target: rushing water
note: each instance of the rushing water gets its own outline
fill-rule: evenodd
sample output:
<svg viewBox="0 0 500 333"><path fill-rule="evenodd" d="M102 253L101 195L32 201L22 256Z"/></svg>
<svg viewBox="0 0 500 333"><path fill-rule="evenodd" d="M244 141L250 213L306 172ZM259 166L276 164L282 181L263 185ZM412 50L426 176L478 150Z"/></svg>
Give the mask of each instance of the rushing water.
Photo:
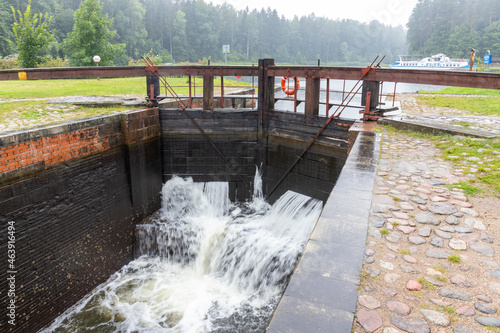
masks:
<svg viewBox="0 0 500 333"><path fill-rule="evenodd" d="M264 332L271 314L321 211L322 202L291 191L287 192L272 206L263 200L261 187L262 181L257 171L253 201L237 204L229 202L228 183L195 183L191 180L175 177L164 185L162 210L154 223L137 226L138 245L136 252L138 258L125 266L55 321L45 332L203 332Z"/></svg>

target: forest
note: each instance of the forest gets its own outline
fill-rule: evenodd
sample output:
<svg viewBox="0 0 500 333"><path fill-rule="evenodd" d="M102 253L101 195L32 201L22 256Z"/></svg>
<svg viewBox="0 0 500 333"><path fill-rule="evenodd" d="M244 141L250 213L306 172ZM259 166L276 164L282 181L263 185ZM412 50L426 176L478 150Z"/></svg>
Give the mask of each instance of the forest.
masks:
<svg viewBox="0 0 500 333"><path fill-rule="evenodd" d="M473 47L481 58L489 50L495 56L500 56L500 0L420 0L414 8L408 23L407 40L410 53L415 54L427 55L442 53L455 58L468 58Z"/></svg>
<svg viewBox="0 0 500 333"><path fill-rule="evenodd" d="M101 0L103 16L107 14L112 21L111 29L117 31L110 42L125 44L125 52L118 55L112 62L116 65L125 65L151 51L164 63L200 63L209 59L213 62L224 62L223 45L230 45L230 52L227 56L228 63L255 63L258 58L274 58L277 63L314 64L320 59L322 64L368 64L379 54L386 54L386 63L392 62L395 56L407 53L405 27L392 27L377 21L365 23L347 19L335 20L311 15L287 19L271 8L256 10L236 10L231 4L215 5L199 0ZM34 0L31 6L31 12L51 15L50 29L54 37L44 52L46 57L66 59L67 55L62 44L74 28L75 14L82 0ZM0 58L14 53L12 28L14 18L11 7L24 13L29 0L0 0Z"/></svg>

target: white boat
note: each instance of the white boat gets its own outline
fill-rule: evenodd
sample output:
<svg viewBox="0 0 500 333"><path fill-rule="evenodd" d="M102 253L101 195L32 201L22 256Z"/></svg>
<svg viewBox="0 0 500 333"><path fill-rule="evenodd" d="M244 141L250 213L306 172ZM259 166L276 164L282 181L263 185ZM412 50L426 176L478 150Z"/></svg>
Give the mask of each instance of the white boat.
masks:
<svg viewBox="0 0 500 333"><path fill-rule="evenodd" d="M465 70L470 68L469 64L469 60L465 59L451 59L442 53L440 53L429 57L420 58L416 56L399 56L399 60L395 62L395 64L390 65L390 68L413 69L428 69L451 70Z"/></svg>

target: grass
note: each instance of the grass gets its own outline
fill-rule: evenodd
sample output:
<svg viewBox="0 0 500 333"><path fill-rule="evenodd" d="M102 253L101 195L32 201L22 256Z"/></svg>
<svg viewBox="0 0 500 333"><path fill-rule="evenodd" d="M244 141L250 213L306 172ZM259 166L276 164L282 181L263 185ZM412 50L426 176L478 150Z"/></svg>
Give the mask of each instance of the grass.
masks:
<svg viewBox="0 0 500 333"><path fill-rule="evenodd" d="M389 126L379 126L381 131L385 131L391 134L403 133L412 137L432 141L442 152L441 157L451 162L455 169L461 169L464 174L473 173L474 177L465 182L449 185L453 188L462 188L465 195L475 195L479 194L487 196L495 196L500 197L500 154L495 152L500 152L500 139L482 139L458 137L453 137L447 134L437 135L424 134L419 132L398 130Z"/></svg>
<svg viewBox="0 0 500 333"><path fill-rule="evenodd" d="M64 120L84 118L104 114L128 110L132 108L123 106L103 107L67 106L69 105L60 106L51 104L46 104L44 99L40 101L10 102L0 103L0 124L9 121L14 120L25 123L27 121L39 122L43 118L51 118L56 119L55 114L64 116Z"/></svg>
<svg viewBox="0 0 500 333"><path fill-rule="evenodd" d="M42 80L12 81L0 81L0 98L20 99L27 98L45 98L71 96L110 95L135 95L146 96L146 77L136 77L134 78L114 78L110 79L104 78L99 80L95 79L72 79ZM189 92L187 77L166 77L167 81L179 95L187 95ZM249 84L234 80L224 79L224 87L245 86L250 86ZM197 94L202 94L203 78L196 78L196 90ZM220 86L220 78L215 78L214 83L215 89ZM165 93L162 87L160 92Z"/></svg>
<svg viewBox="0 0 500 333"><path fill-rule="evenodd" d="M423 90L419 91L420 93L443 94L449 94L470 95L479 95L496 96L500 96L500 91L496 89L483 89L477 88L457 87L449 87L436 91L427 91Z"/></svg>
<svg viewBox="0 0 500 333"><path fill-rule="evenodd" d="M468 111L481 115L489 116L500 115L500 98L497 96L486 96L476 97L458 98L454 96L440 96L418 96L417 99L418 103L426 105L430 107L445 107Z"/></svg>
<svg viewBox="0 0 500 333"><path fill-rule="evenodd" d="M454 308L451 306L437 306L434 308L438 311L446 313L448 316L450 321L453 322L459 319L458 318L455 308Z"/></svg>
<svg viewBox="0 0 500 333"><path fill-rule="evenodd" d="M410 250L408 249L402 249L398 251L400 252L399 253L403 255L410 255Z"/></svg>
<svg viewBox="0 0 500 333"><path fill-rule="evenodd" d="M435 285L428 281L427 279L423 278L419 278L418 280L422 285L425 288L430 290L434 290L436 289Z"/></svg>
<svg viewBox="0 0 500 333"><path fill-rule="evenodd" d="M459 255L451 254L453 255L448 256L448 260L451 262L456 263L460 263L461 261L461 259Z"/></svg>
<svg viewBox="0 0 500 333"><path fill-rule="evenodd" d="M496 89L484 89L460 87L448 87L438 91L419 91L422 93L431 93L433 96L418 96L417 101L422 104L432 107L448 107L472 112L483 115L500 115L500 90ZM474 95L474 96L462 98L457 98L457 96L439 96L444 94L463 95Z"/></svg>
<svg viewBox="0 0 500 333"><path fill-rule="evenodd" d="M481 193L482 190L480 188L469 183L463 182L458 182L460 183L451 184L446 186L447 188L451 190L456 188L464 190L464 194L468 196L473 196L479 193Z"/></svg>
<svg viewBox="0 0 500 333"><path fill-rule="evenodd" d="M382 235L386 235L389 234L390 231L388 229L384 228L380 230L380 232Z"/></svg>

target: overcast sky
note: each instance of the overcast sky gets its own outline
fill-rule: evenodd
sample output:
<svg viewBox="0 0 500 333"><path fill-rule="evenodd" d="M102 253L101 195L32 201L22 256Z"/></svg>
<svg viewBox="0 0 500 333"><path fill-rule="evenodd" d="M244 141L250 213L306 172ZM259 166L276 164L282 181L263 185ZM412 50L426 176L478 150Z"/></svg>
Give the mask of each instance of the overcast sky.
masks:
<svg viewBox="0 0 500 333"><path fill-rule="evenodd" d="M377 20L385 24L394 26L401 25L405 26L411 14L413 8L418 0L345 0L341 1L329 0L205 0L206 3L221 4L225 2L231 4L237 9L244 9L248 6L250 10L266 8L276 9L280 18L283 14L286 18L292 19L295 14L299 17L308 15L313 13L317 16L325 17L333 19L351 19L363 22L368 22L373 20Z"/></svg>

